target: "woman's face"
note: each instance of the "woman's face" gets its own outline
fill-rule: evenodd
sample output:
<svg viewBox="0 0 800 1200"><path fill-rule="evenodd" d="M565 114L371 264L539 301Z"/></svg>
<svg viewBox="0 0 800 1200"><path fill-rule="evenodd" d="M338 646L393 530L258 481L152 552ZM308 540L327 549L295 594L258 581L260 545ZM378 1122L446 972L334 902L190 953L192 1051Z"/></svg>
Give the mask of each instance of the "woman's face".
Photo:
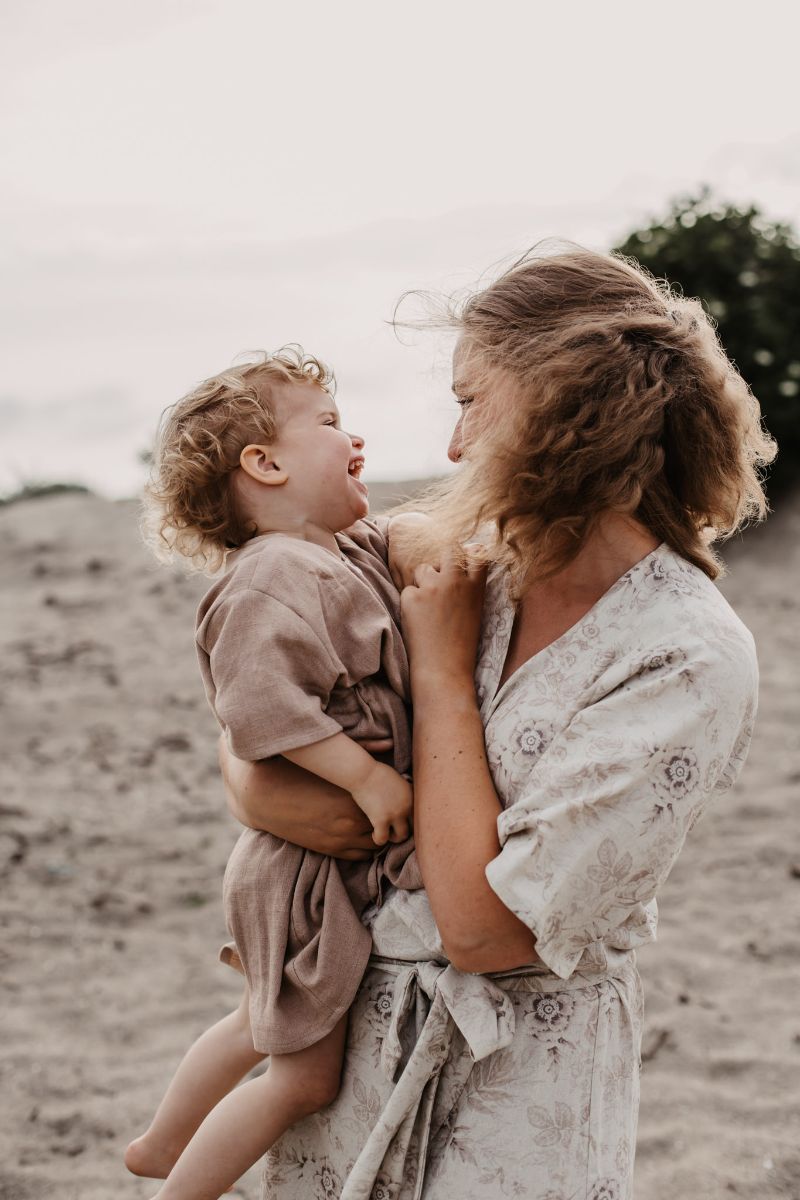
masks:
<svg viewBox="0 0 800 1200"><path fill-rule="evenodd" d="M456 345L453 356L452 383L452 390L459 407L459 417L451 438L447 453L450 460L455 463L461 461L469 447L469 410L475 404L476 398L471 388L468 376L468 365L463 338L461 338Z"/></svg>

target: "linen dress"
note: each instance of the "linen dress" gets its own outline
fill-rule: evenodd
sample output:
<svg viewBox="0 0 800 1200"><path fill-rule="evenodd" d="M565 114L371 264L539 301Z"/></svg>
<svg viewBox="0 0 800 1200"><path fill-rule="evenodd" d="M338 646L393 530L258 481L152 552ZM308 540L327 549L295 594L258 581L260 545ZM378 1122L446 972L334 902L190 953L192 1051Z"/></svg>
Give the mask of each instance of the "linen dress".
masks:
<svg viewBox="0 0 800 1200"><path fill-rule="evenodd" d="M522 666L498 689L515 613L502 572L489 579L476 680L490 769L504 809L497 820L501 852L487 867L487 879L500 898L535 933L540 963L495 976L464 974L447 963L425 893L393 892L373 921L374 955L352 1008L341 1092L332 1106L291 1128L267 1155L264 1200L448 1200L630 1200L638 1107L642 1001L634 949L656 938L656 896L691 827L711 799L731 786L746 756L756 705L757 665L751 636L704 573L662 545L619 579L580 622Z"/></svg>

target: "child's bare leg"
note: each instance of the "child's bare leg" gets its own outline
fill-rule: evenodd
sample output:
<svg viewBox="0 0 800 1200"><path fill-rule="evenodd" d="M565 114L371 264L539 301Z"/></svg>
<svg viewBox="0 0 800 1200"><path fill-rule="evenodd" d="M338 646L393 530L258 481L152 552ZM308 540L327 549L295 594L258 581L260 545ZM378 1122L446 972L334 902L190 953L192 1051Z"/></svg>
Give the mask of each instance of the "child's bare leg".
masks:
<svg viewBox="0 0 800 1200"><path fill-rule="evenodd" d="M265 1057L253 1048L248 1011L249 990L245 987L244 996L238 1009L215 1024L196 1040L179 1065L147 1131L128 1145L125 1155L125 1164L132 1173L153 1178L165 1178L208 1113L244 1076Z"/></svg>
<svg viewBox="0 0 800 1200"><path fill-rule="evenodd" d="M228 1094L205 1119L153 1200L216 1200L240 1178L292 1124L331 1103L339 1091L347 1020L346 1015L325 1038L306 1049L290 1055L271 1056L268 1070L261 1076L245 1083Z"/></svg>

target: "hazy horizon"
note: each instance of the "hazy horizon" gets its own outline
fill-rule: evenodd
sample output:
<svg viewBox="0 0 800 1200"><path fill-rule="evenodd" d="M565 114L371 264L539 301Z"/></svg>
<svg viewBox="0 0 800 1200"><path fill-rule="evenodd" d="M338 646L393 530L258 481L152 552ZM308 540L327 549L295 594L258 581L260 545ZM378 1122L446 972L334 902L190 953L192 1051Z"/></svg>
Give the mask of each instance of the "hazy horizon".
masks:
<svg viewBox="0 0 800 1200"><path fill-rule="evenodd" d="M2 51L3 145L0 205L4 227L0 493L29 480L75 479L113 497L134 493L144 476L138 454L149 446L160 411L201 379L224 368L240 353L296 341L333 364L345 423L365 437L368 479L403 479L441 472L454 411L448 385L449 340L422 334L397 338L389 324L397 299L410 288L449 292L474 284L494 266L550 235L605 249L666 208L670 199L708 183L723 200L760 205L770 217L800 223L800 120L797 116L793 32L798 18L766 0L754 25L751 13L714 0L701 9L677 0L665 22L662 8L622 0L610 13L574 3L546 13L499 0L490 22L470 23L452 0L431 9L410 0L401 20L354 0L332 10L309 4L300 36L296 15L268 11L253 0L147 0L124 12L95 0L35 0L6 14ZM770 34L768 58L762 51L772 10L781 38Z"/></svg>

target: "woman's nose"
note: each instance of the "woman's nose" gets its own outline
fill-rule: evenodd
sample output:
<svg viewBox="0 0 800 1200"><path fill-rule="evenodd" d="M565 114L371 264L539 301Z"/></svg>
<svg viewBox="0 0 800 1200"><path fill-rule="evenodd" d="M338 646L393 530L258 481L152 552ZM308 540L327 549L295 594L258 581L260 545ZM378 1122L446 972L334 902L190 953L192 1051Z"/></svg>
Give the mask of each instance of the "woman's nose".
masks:
<svg viewBox="0 0 800 1200"><path fill-rule="evenodd" d="M448 447L447 454L449 460L454 463L460 462L462 455L462 420L459 419L452 436Z"/></svg>

